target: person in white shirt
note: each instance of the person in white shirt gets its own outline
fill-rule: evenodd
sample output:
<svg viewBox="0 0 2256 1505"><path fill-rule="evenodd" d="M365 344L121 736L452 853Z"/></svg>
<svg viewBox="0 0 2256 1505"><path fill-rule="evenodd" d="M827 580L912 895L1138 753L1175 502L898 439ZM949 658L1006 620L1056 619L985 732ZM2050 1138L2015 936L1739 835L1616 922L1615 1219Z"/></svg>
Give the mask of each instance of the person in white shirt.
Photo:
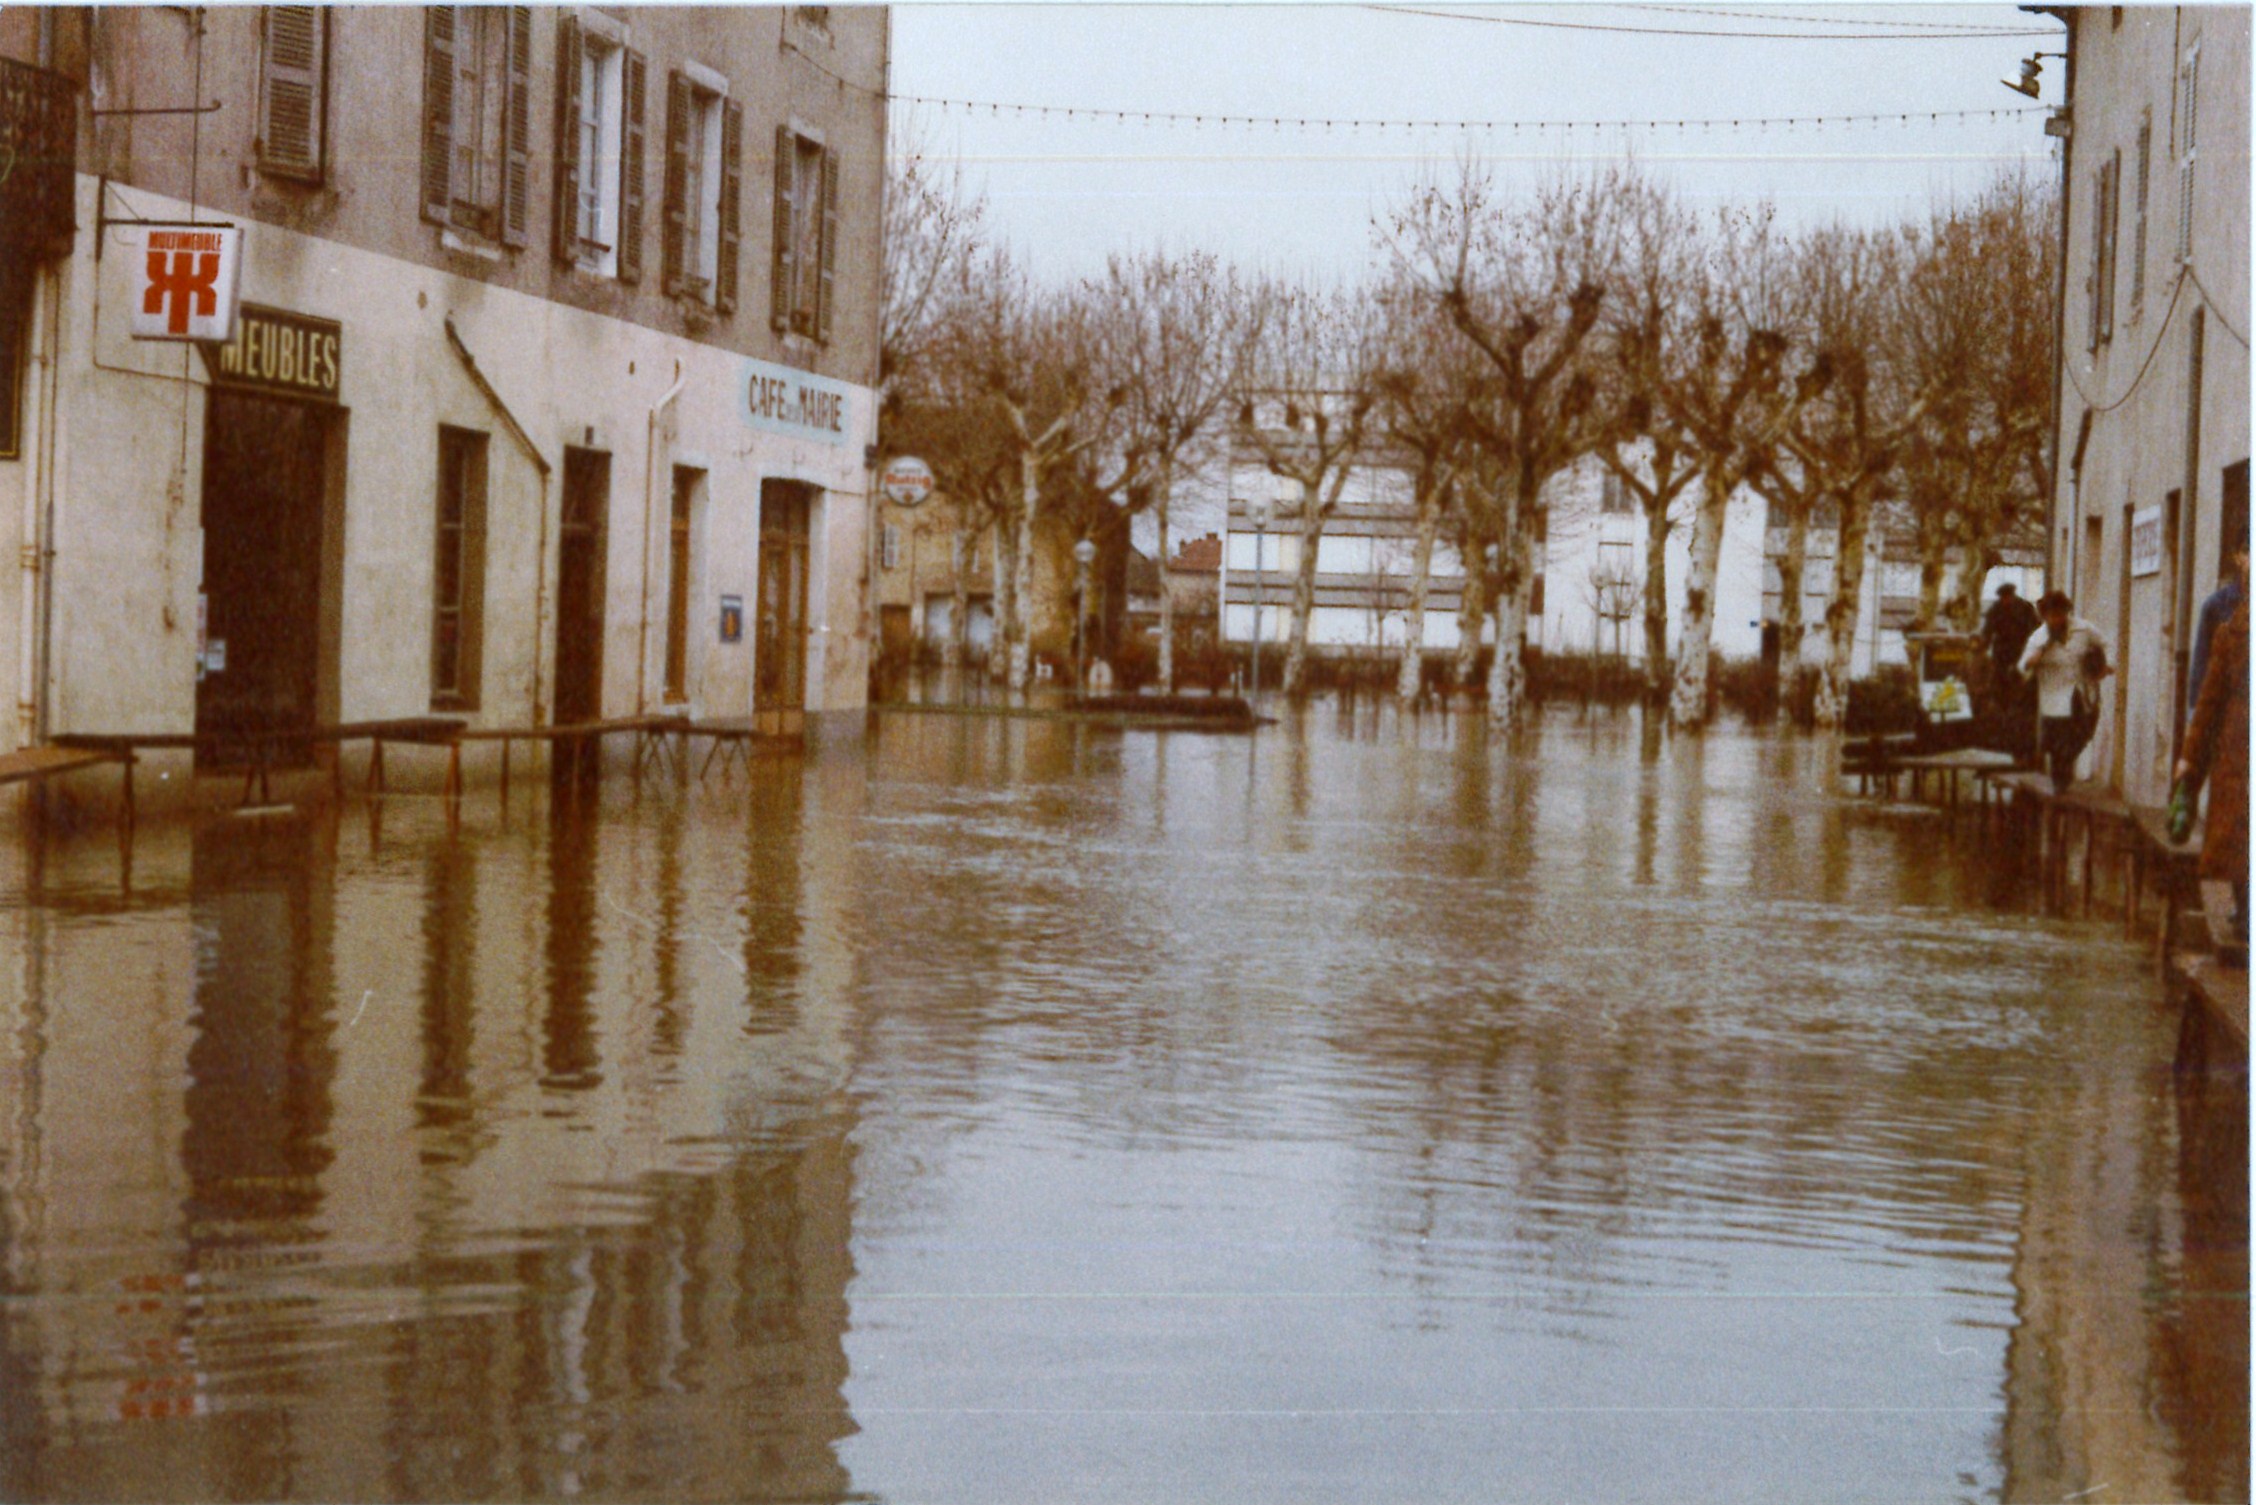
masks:
<svg viewBox="0 0 2256 1505"><path fill-rule="evenodd" d="M2020 673L2035 678L2039 721L2039 752L2048 764L2056 794L2074 783L2077 760L2096 727L2099 683L2112 674L2107 641L2090 622L2072 616L2072 602L2064 592L2051 591L2038 602L2044 630L2030 638L2020 661Z"/></svg>

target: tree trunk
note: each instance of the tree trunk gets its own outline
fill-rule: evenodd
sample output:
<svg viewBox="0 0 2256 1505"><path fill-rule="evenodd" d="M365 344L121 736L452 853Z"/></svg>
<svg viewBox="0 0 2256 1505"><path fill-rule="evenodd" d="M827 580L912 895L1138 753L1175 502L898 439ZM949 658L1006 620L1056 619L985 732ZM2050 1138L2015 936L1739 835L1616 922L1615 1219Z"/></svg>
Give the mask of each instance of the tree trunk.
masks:
<svg viewBox="0 0 2256 1505"><path fill-rule="evenodd" d="M1174 611L1168 573L1170 536L1169 531L1169 511L1173 469L1172 456L1162 460L1155 511L1160 585L1157 670L1158 683L1164 693L1172 694L1174 690L1173 638Z"/></svg>
<svg viewBox="0 0 2256 1505"><path fill-rule="evenodd" d="M1418 516L1408 603L1405 615L1405 640L1397 682L1397 698L1406 703L1416 700L1422 688L1424 619L1429 588L1431 561L1440 522L1440 508L1437 497L1422 508Z"/></svg>
<svg viewBox="0 0 2256 1505"><path fill-rule="evenodd" d="M1795 687L1799 679L1804 631L1803 612L1803 585L1806 569L1810 508L1802 506L1793 508L1788 523L1786 545L1779 563L1781 594L1778 624L1779 660L1776 692L1776 719L1779 725L1792 724Z"/></svg>
<svg viewBox="0 0 2256 1505"><path fill-rule="evenodd" d="M1990 551L1979 538L1961 541L1955 593L1947 610L1954 630L1974 631L1981 620L1983 583L1990 567Z"/></svg>
<svg viewBox="0 0 2256 1505"><path fill-rule="evenodd" d="M1922 527L1919 539L1920 561L1920 588L1915 625L1921 630L1932 630L1939 625L1944 578L1948 563L1949 544L1940 527Z"/></svg>
<svg viewBox="0 0 2256 1505"><path fill-rule="evenodd" d="M1669 532L1667 497L1658 497L1648 502L1645 513L1646 526L1645 569L1643 588L1643 621L1647 704L1657 707L1666 703L1670 669L1667 637L1666 549Z"/></svg>
<svg viewBox="0 0 2256 1505"><path fill-rule="evenodd" d="M1007 680L1011 626L1019 619L1016 566L1019 530L1006 508L997 518L994 557L991 563L994 579L995 617L993 632L1000 635L1000 643L991 635L989 666L990 677L997 680Z"/></svg>
<svg viewBox="0 0 2256 1505"><path fill-rule="evenodd" d="M943 646L943 667L951 673L960 670L965 659L968 634L969 595L965 567L965 553L976 548L977 534L966 536L959 528L952 545L950 629Z"/></svg>
<svg viewBox="0 0 2256 1505"><path fill-rule="evenodd" d="M1504 548L1510 553L1499 574L1495 604L1496 643L1490 666L1488 717L1491 726L1506 732L1526 723L1526 678L1524 652L1533 581L1531 528L1524 522L1511 530Z"/></svg>
<svg viewBox="0 0 2256 1505"><path fill-rule="evenodd" d="M1025 692L1031 680L1031 654L1027 617L1032 590L1034 527L1039 499L1039 463L1030 449L1023 452L1020 459L1021 479L1020 515L1014 537L1012 620L1008 630L1008 687L1015 692Z"/></svg>
<svg viewBox="0 0 2256 1505"><path fill-rule="evenodd" d="M1476 538L1468 537L1463 546L1463 581L1459 617L1459 641L1453 666L1452 684L1460 692L1469 692L1474 683L1482 630L1487 614L1488 585L1484 547Z"/></svg>
<svg viewBox="0 0 2256 1505"><path fill-rule="evenodd" d="M1674 726L1693 728L1705 726L1708 710L1709 668L1714 617L1714 595L1731 489L1724 476L1712 471L1703 472L1701 500L1693 521L1684 611L1670 705L1670 719Z"/></svg>
<svg viewBox="0 0 2256 1505"><path fill-rule="evenodd" d="M1297 699L1304 691L1309 630L1312 616L1322 520L1312 499L1305 504L1299 535L1301 547L1295 573L1288 647L1281 688L1288 699Z"/></svg>
<svg viewBox="0 0 2256 1505"><path fill-rule="evenodd" d="M1847 696L1863 589L1868 522L1866 502L1860 495L1841 497L1840 525L1830 597L1826 611L1827 650L1817 691L1814 719L1817 726L1827 729L1839 728L1846 720Z"/></svg>

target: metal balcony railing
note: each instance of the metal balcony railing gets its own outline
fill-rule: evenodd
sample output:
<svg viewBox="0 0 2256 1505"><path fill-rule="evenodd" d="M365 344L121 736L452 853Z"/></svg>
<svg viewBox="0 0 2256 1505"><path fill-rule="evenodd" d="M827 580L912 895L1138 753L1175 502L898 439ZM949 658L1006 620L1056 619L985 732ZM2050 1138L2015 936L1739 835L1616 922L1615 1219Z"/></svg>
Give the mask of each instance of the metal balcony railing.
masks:
<svg viewBox="0 0 2256 1505"><path fill-rule="evenodd" d="M77 133L77 84L63 76L13 59L0 58L0 255L29 255L37 260L67 254L75 231L75 148Z"/></svg>

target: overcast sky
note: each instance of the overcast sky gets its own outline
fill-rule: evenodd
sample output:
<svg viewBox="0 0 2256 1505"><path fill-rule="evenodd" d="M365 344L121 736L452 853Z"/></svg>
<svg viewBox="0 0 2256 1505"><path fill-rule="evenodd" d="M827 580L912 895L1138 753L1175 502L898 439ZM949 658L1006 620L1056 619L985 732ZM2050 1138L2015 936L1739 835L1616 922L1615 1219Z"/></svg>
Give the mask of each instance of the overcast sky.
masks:
<svg viewBox="0 0 2256 1505"><path fill-rule="evenodd" d="M1423 163L1448 162L1469 146L1516 173L1565 159L1633 153L1702 201L1770 197L1788 222L1890 219L2020 162L2047 176L2058 172L2038 113L1958 121L1755 128L1547 130L1148 123L988 111L987 104L1339 121L1649 121L2023 110L2035 103L2001 85L2033 51L2059 52L2060 26L2007 6L1573 4L1546 6L907 4L895 8L893 94L981 104L982 108L896 103L896 147L915 135L940 154L960 154L1005 237L1051 274L1096 270L1109 250L1206 247L1243 263L1352 272L1368 262L1371 217L1405 189ZM1946 25L2041 33L1934 39L1921 34ZM2062 63L2045 59L2042 104L2059 102ZM1684 32L1825 33L1825 38L1675 35Z"/></svg>

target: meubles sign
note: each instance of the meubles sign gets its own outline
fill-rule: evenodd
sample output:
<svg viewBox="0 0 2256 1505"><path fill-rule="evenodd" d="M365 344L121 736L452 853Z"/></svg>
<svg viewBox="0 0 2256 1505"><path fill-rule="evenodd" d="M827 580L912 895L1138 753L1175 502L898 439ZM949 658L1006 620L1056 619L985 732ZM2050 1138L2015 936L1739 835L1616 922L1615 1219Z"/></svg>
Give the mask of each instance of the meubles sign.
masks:
<svg viewBox="0 0 2256 1505"><path fill-rule="evenodd" d="M757 429L834 445L845 445L853 428L853 388L796 370L747 359L740 378L742 412L749 425Z"/></svg>

